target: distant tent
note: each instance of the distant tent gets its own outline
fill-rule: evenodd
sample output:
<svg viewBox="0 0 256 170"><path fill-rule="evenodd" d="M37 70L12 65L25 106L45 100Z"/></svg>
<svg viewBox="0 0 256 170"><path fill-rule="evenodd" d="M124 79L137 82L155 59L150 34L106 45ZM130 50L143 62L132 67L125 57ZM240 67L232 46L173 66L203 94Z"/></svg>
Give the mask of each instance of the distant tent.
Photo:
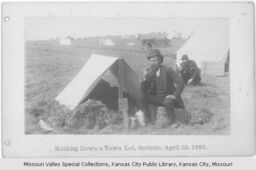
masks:
<svg viewBox="0 0 256 170"><path fill-rule="evenodd" d="M116 57L102 56L103 55L92 54L92 55L84 66L81 70L76 76L59 94L55 99L61 104L66 106L72 110L84 100L90 93L101 79L105 72L109 70L119 82L119 85L122 84L124 89L135 101L140 98L139 81L139 77L124 60Z"/></svg>
<svg viewBox="0 0 256 170"><path fill-rule="evenodd" d="M110 39L100 39L99 43L101 47L102 46L115 46L114 42Z"/></svg>
<svg viewBox="0 0 256 170"><path fill-rule="evenodd" d="M174 38L179 39L182 37L182 33L178 32L176 34L175 32Z"/></svg>
<svg viewBox="0 0 256 170"><path fill-rule="evenodd" d="M128 39L129 37L129 35L122 35L121 38L124 39Z"/></svg>
<svg viewBox="0 0 256 170"><path fill-rule="evenodd" d="M160 33L156 33L154 32L152 33L144 34L140 34L139 37L139 39L146 40L144 39L148 40L153 39L159 39L157 40L161 39L159 40L166 39L168 35L168 34L164 32L165 33L158 32Z"/></svg>
<svg viewBox="0 0 256 170"><path fill-rule="evenodd" d="M173 39L175 35L175 32L172 32L168 33L167 39L168 38L169 39Z"/></svg>
<svg viewBox="0 0 256 170"><path fill-rule="evenodd" d="M132 46L136 44L132 42L127 44L128 46Z"/></svg>
<svg viewBox="0 0 256 170"><path fill-rule="evenodd" d="M182 35L181 38L186 39L192 36L193 32L189 31L185 31L181 33L183 34Z"/></svg>
<svg viewBox="0 0 256 170"><path fill-rule="evenodd" d="M68 38L60 38L59 40L59 44L62 45L71 45L71 40Z"/></svg>
<svg viewBox="0 0 256 170"><path fill-rule="evenodd" d="M228 27L222 27L216 26L216 28L207 29L203 29L199 31L193 33L190 38L183 47L180 48L177 52L177 57L176 64L179 68L180 66L181 58L183 54L187 54L189 58L194 60L197 64L199 68L201 68L203 74L220 75L224 75L225 71L225 61L226 63L229 47L229 41L228 43L229 38Z"/></svg>

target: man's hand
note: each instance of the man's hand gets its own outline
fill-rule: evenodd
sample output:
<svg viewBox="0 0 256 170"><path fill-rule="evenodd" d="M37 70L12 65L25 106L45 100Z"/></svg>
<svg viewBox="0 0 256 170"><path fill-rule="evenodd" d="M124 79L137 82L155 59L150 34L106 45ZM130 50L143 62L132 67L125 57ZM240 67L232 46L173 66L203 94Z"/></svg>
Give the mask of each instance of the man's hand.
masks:
<svg viewBox="0 0 256 170"><path fill-rule="evenodd" d="M173 95L168 95L164 98L169 99L174 99L175 101L176 97Z"/></svg>
<svg viewBox="0 0 256 170"><path fill-rule="evenodd" d="M189 79L187 84L191 84L193 80L192 78L190 79Z"/></svg>
<svg viewBox="0 0 256 170"><path fill-rule="evenodd" d="M169 95L165 97L163 102L165 106L168 106L169 104L174 105L176 97L173 95Z"/></svg>

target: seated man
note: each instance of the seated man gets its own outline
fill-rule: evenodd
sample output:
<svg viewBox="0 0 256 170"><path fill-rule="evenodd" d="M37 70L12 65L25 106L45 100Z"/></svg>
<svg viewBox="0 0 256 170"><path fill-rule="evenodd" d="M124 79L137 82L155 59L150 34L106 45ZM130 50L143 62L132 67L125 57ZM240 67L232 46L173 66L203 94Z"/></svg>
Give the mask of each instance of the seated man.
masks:
<svg viewBox="0 0 256 170"><path fill-rule="evenodd" d="M200 83L201 79L200 74L200 70L197 66L195 62L196 61L190 60L189 59L187 55L183 55L181 59L182 60L181 67L179 71L183 80L186 84L190 84L197 85Z"/></svg>
<svg viewBox="0 0 256 170"><path fill-rule="evenodd" d="M184 84L181 78L172 68L162 65L163 59L162 55L158 49L152 49L147 57L149 61L150 67L144 71L141 83L141 88L143 96L143 110L146 115L146 121L148 122L153 121L149 111L148 104L158 106L162 106L166 107L167 113L169 120L171 125L175 123L175 112L174 107L186 109L185 108L184 104L180 95L184 88Z"/></svg>

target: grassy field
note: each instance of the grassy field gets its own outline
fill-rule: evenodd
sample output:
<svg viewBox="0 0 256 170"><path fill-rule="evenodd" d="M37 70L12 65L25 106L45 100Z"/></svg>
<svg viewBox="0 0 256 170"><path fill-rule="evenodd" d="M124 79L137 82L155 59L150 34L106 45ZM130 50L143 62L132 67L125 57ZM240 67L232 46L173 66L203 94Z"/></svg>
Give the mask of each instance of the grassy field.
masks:
<svg viewBox="0 0 256 170"><path fill-rule="evenodd" d="M26 43L26 59L25 63L26 75L25 91L26 109L25 115L26 121L26 125L25 129L27 134L39 134L43 133L38 124L39 119L36 115L35 110L38 106L42 107L54 99L74 77L84 65L92 53L121 57L132 67L134 71L140 75L147 66L146 54L139 42L134 41L136 45L127 47L128 40L113 40L117 46L104 48L98 45L98 39L91 39L74 41L70 46L60 46L57 41L31 41ZM182 94L186 107L187 111L191 113L202 112L207 112L213 115L211 119L208 123L191 125L181 124L176 130L170 127L160 128L149 125L145 127L141 127L136 129L125 129L121 122L118 124L112 124L101 130L84 130L76 131L56 130L50 133L63 133L102 134L168 134L183 135L187 134L196 135L210 134L219 135L225 135L230 134L230 121L229 98L229 76L220 77L203 75L202 78L203 86L187 86ZM159 48L165 55L164 64L174 67L175 60L174 55L178 48L182 46L185 42L184 40L173 40L170 48ZM109 81L112 85L116 85L111 77L107 76L104 78ZM46 113L37 113L40 114L48 114Z"/></svg>

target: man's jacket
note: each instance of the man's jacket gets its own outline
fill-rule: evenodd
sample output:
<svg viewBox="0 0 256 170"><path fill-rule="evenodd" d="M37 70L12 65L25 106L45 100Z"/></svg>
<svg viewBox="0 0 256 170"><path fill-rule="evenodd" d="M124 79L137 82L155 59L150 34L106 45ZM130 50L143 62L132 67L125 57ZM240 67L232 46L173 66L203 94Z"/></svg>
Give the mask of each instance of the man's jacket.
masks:
<svg viewBox="0 0 256 170"><path fill-rule="evenodd" d="M181 63L181 73L182 75L186 75L188 77L187 79L195 79L195 78L200 70L199 69L196 64L193 60L188 60L187 62ZM186 81L188 80L184 80Z"/></svg>
<svg viewBox="0 0 256 170"><path fill-rule="evenodd" d="M179 97L183 90L185 85L182 79L172 68L161 65L160 68L160 74L163 74L165 78L163 83L165 84L167 89L167 93L170 94L174 95L176 98ZM156 93L155 78L156 74L151 68L146 76L146 80L141 82L141 89L143 94L148 93L146 94L156 95Z"/></svg>

